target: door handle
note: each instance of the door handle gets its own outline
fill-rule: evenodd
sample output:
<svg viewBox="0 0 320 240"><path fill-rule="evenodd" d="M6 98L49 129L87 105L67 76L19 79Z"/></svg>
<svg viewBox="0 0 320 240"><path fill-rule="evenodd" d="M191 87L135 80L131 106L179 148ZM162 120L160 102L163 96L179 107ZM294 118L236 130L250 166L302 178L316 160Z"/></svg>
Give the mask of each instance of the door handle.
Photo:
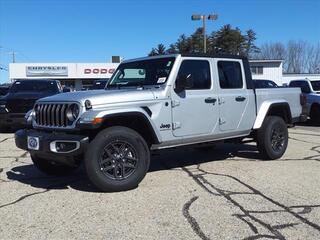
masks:
<svg viewBox="0 0 320 240"><path fill-rule="evenodd" d="M211 103L216 104L214 103L218 100L217 99L209 97L210 98L206 98L205 101L205 103Z"/></svg>
<svg viewBox="0 0 320 240"><path fill-rule="evenodd" d="M239 96L234 99L238 102L242 102L246 100L246 97L240 96Z"/></svg>

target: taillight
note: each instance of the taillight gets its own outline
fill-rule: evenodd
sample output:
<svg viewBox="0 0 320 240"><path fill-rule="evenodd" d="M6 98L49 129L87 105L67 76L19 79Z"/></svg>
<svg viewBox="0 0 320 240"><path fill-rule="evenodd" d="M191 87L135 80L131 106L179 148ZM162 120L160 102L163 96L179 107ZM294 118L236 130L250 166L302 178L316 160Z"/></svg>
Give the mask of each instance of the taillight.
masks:
<svg viewBox="0 0 320 240"><path fill-rule="evenodd" d="M306 105L307 101L306 96L304 94L300 94L300 103L302 106Z"/></svg>

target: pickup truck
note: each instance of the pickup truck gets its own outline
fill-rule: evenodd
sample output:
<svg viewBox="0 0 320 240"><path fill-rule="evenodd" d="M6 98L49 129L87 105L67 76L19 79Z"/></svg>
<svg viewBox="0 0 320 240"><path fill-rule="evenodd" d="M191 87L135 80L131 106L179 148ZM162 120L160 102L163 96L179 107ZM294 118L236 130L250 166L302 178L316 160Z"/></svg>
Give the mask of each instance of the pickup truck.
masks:
<svg viewBox="0 0 320 240"><path fill-rule="evenodd" d="M307 79L304 79L300 80L292 80L289 85L289 87L300 87L303 94L306 99L306 108L307 114L311 119L314 123L320 123L320 80L314 80L312 81Z"/></svg>
<svg viewBox="0 0 320 240"><path fill-rule="evenodd" d="M301 118L302 108L300 101L301 90L297 88L261 89L254 89L247 58L236 56L180 55L182 54L142 58L125 61L120 64L108 83L106 89L72 93L66 93L37 100L33 110L25 116L33 123L33 129L18 130L15 134L16 147L29 151L35 166L47 174L60 175L69 173L84 162L86 173L93 184L102 191L120 191L134 188L141 182L148 170L150 162L150 152L156 150L225 140L250 138L255 142L264 159L278 159L285 153L288 142L288 128Z"/></svg>
<svg viewBox="0 0 320 240"><path fill-rule="evenodd" d="M63 90L59 82L55 80L20 80L14 82L6 95L0 98L0 129L5 130L12 128L17 128L25 126L26 123L24 118L27 112L33 108L34 104L38 99L56 94L61 93Z"/></svg>

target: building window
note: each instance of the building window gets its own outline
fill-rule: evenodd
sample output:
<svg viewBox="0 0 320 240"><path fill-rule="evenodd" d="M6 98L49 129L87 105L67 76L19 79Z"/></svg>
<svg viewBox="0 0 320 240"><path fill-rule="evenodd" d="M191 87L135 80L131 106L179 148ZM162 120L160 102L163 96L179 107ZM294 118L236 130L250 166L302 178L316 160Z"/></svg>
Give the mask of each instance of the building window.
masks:
<svg viewBox="0 0 320 240"><path fill-rule="evenodd" d="M263 73L263 66L252 66L250 67L251 69L251 73L257 75L262 75Z"/></svg>

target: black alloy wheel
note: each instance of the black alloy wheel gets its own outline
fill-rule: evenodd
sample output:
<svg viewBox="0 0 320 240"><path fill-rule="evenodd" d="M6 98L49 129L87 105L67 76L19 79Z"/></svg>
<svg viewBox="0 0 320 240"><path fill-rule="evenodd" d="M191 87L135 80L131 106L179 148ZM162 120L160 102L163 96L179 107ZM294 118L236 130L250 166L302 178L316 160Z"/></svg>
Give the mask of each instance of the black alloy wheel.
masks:
<svg viewBox="0 0 320 240"><path fill-rule="evenodd" d="M91 182L101 191L109 192L129 190L137 187L145 176L149 168L150 160L150 153L148 145L141 135L132 129L121 126L114 126L101 130L91 142L86 152L84 161L87 174Z"/></svg>
<svg viewBox="0 0 320 240"><path fill-rule="evenodd" d="M288 132L287 125L281 117L277 116L267 116L264 121L260 128L257 132L257 145L258 149L261 154L263 159L270 160L281 158L285 152L287 148L288 142Z"/></svg>
<svg viewBox="0 0 320 240"><path fill-rule="evenodd" d="M128 177L135 172L136 168L137 168L138 158L137 154L135 150L131 145L131 144L125 141L113 141L107 145L104 149L99 160L100 169L105 176L111 179L116 180L120 180L124 179Z"/></svg>
<svg viewBox="0 0 320 240"><path fill-rule="evenodd" d="M271 145L272 149L276 152L281 152L284 146L285 142L285 134L283 130L283 129L278 126L276 126L272 129L271 140Z"/></svg>

